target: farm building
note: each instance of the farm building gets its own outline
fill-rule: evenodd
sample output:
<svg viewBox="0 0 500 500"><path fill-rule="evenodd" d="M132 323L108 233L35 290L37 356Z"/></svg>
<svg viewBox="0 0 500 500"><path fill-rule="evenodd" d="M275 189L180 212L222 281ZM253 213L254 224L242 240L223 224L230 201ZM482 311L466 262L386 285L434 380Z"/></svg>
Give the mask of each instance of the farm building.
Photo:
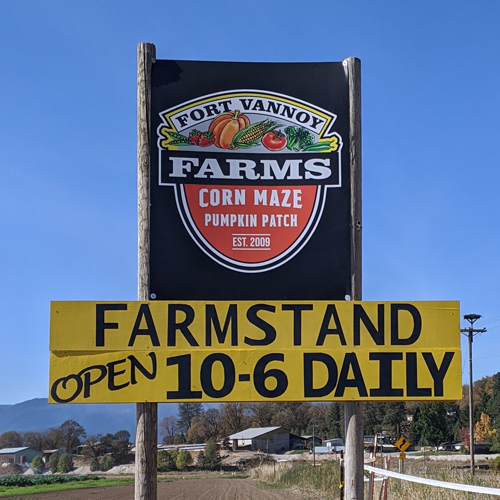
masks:
<svg viewBox="0 0 500 500"><path fill-rule="evenodd" d="M308 449L312 448L313 444L313 436L311 435L306 435L301 437L304 441L305 448ZM322 444L322 440L319 436L314 436L314 446L321 446Z"/></svg>
<svg viewBox="0 0 500 500"><path fill-rule="evenodd" d="M0 449L0 463L22 464L31 462L35 456L42 456L41 452L34 450L28 447L18 447L16 448L6 448Z"/></svg>
<svg viewBox="0 0 500 500"><path fill-rule="evenodd" d="M240 432L230 435L228 440L232 441L233 450L244 449L256 451L260 450L264 452L275 453L282 453L290 449L290 432L282 427L265 427L263 428L250 428Z"/></svg>

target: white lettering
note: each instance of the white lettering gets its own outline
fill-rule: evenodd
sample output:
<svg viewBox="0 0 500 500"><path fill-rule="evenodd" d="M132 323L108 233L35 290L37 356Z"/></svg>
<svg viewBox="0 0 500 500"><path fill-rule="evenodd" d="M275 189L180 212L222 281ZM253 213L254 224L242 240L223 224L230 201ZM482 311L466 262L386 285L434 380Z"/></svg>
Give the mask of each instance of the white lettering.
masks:
<svg viewBox="0 0 500 500"><path fill-rule="evenodd" d="M277 160L270 160L263 159L261 162L264 169L264 173L262 179L266 180L277 179L291 179L296 180L303 179L299 172L299 167L303 160L298 159L296 160L292 160L286 159L281 169ZM288 176L287 174L290 169L290 173ZM273 175L270 174L272 169Z"/></svg>
<svg viewBox="0 0 500 500"><path fill-rule="evenodd" d="M331 161L327 158L323 159L315 159L307 160L304 165L306 170L305 179L313 179L317 180L321 179L325 179L331 176L331 170L329 167ZM314 175L314 173L318 174L320 175Z"/></svg>
<svg viewBox="0 0 500 500"><path fill-rule="evenodd" d="M172 163L172 172L171 177L186 177L184 171L191 172L191 167L195 165L195 167L199 165L199 160L196 158L171 157Z"/></svg>

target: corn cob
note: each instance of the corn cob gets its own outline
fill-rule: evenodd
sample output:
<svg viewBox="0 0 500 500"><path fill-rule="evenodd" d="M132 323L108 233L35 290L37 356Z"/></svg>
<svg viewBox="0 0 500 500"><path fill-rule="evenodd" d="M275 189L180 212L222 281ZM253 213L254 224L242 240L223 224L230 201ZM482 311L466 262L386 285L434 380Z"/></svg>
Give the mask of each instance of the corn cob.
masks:
<svg viewBox="0 0 500 500"><path fill-rule="evenodd" d="M255 123L244 128L237 133L234 137L231 146L232 149L239 148L250 148L256 146L264 135L268 132L275 129L281 125L273 121L267 119L264 121Z"/></svg>

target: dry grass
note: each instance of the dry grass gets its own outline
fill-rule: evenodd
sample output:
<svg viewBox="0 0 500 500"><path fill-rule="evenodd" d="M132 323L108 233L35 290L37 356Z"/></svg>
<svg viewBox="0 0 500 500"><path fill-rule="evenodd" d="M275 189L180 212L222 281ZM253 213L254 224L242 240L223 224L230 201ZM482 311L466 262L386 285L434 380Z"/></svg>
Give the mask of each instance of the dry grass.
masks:
<svg viewBox="0 0 500 500"><path fill-rule="evenodd" d="M303 498L313 498L326 500L339 498L339 467L337 462L323 463L316 467L309 463L298 461L279 463L265 463L252 470L252 476L268 487L299 489L303 494ZM432 462L420 460L414 460L406 465L406 474L454 483L500 488L500 473L490 471L478 471L473 479L467 469L460 469L448 462ZM482 494L470 493L414 483L390 478L388 482L388 500L492 500L497 497ZM379 500L381 496L382 481L375 483L373 500ZM365 481L365 499L369 499L369 483ZM397 472L398 462L393 460L390 469Z"/></svg>
<svg viewBox="0 0 500 500"><path fill-rule="evenodd" d="M446 482L495 488L500 488L500 474L490 471L477 471L473 478L469 470L460 468L448 462L432 462L421 460L407 461L405 471L407 475L422 477ZM492 500L496 498L490 495L471 493L426 485L390 478L388 482L388 500L419 500L423 499L442 500ZM373 499L379 499L382 482L375 483ZM394 460L390 469L397 472L398 466L398 461ZM365 498L368 498L366 486Z"/></svg>

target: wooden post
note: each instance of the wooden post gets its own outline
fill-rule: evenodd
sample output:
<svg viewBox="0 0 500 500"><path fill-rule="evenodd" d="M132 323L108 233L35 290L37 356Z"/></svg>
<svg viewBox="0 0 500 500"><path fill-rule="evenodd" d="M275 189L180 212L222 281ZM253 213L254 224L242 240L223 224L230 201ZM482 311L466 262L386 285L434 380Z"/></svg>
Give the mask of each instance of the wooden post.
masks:
<svg viewBox="0 0 500 500"><path fill-rule="evenodd" d="M150 271L149 267L150 255L149 235L150 231L150 163L149 159L150 143L151 87L151 77L152 65L155 60L155 45L147 43L139 43L137 51L137 128L138 134L137 153L138 175L138 301L146 301L150 299ZM135 471L135 500L156 500L157 496L157 403L137 403L136 408Z"/></svg>
<svg viewBox="0 0 500 500"><path fill-rule="evenodd" d="M362 300L361 282L361 177L361 64L359 59L350 57L343 61L346 76L349 82L349 137L351 192L351 259L352 279L351 300ZM345 432L345 500L362 500L364 496L364 484L363 419L363 402L346 402L344 406Z"/></svg>

